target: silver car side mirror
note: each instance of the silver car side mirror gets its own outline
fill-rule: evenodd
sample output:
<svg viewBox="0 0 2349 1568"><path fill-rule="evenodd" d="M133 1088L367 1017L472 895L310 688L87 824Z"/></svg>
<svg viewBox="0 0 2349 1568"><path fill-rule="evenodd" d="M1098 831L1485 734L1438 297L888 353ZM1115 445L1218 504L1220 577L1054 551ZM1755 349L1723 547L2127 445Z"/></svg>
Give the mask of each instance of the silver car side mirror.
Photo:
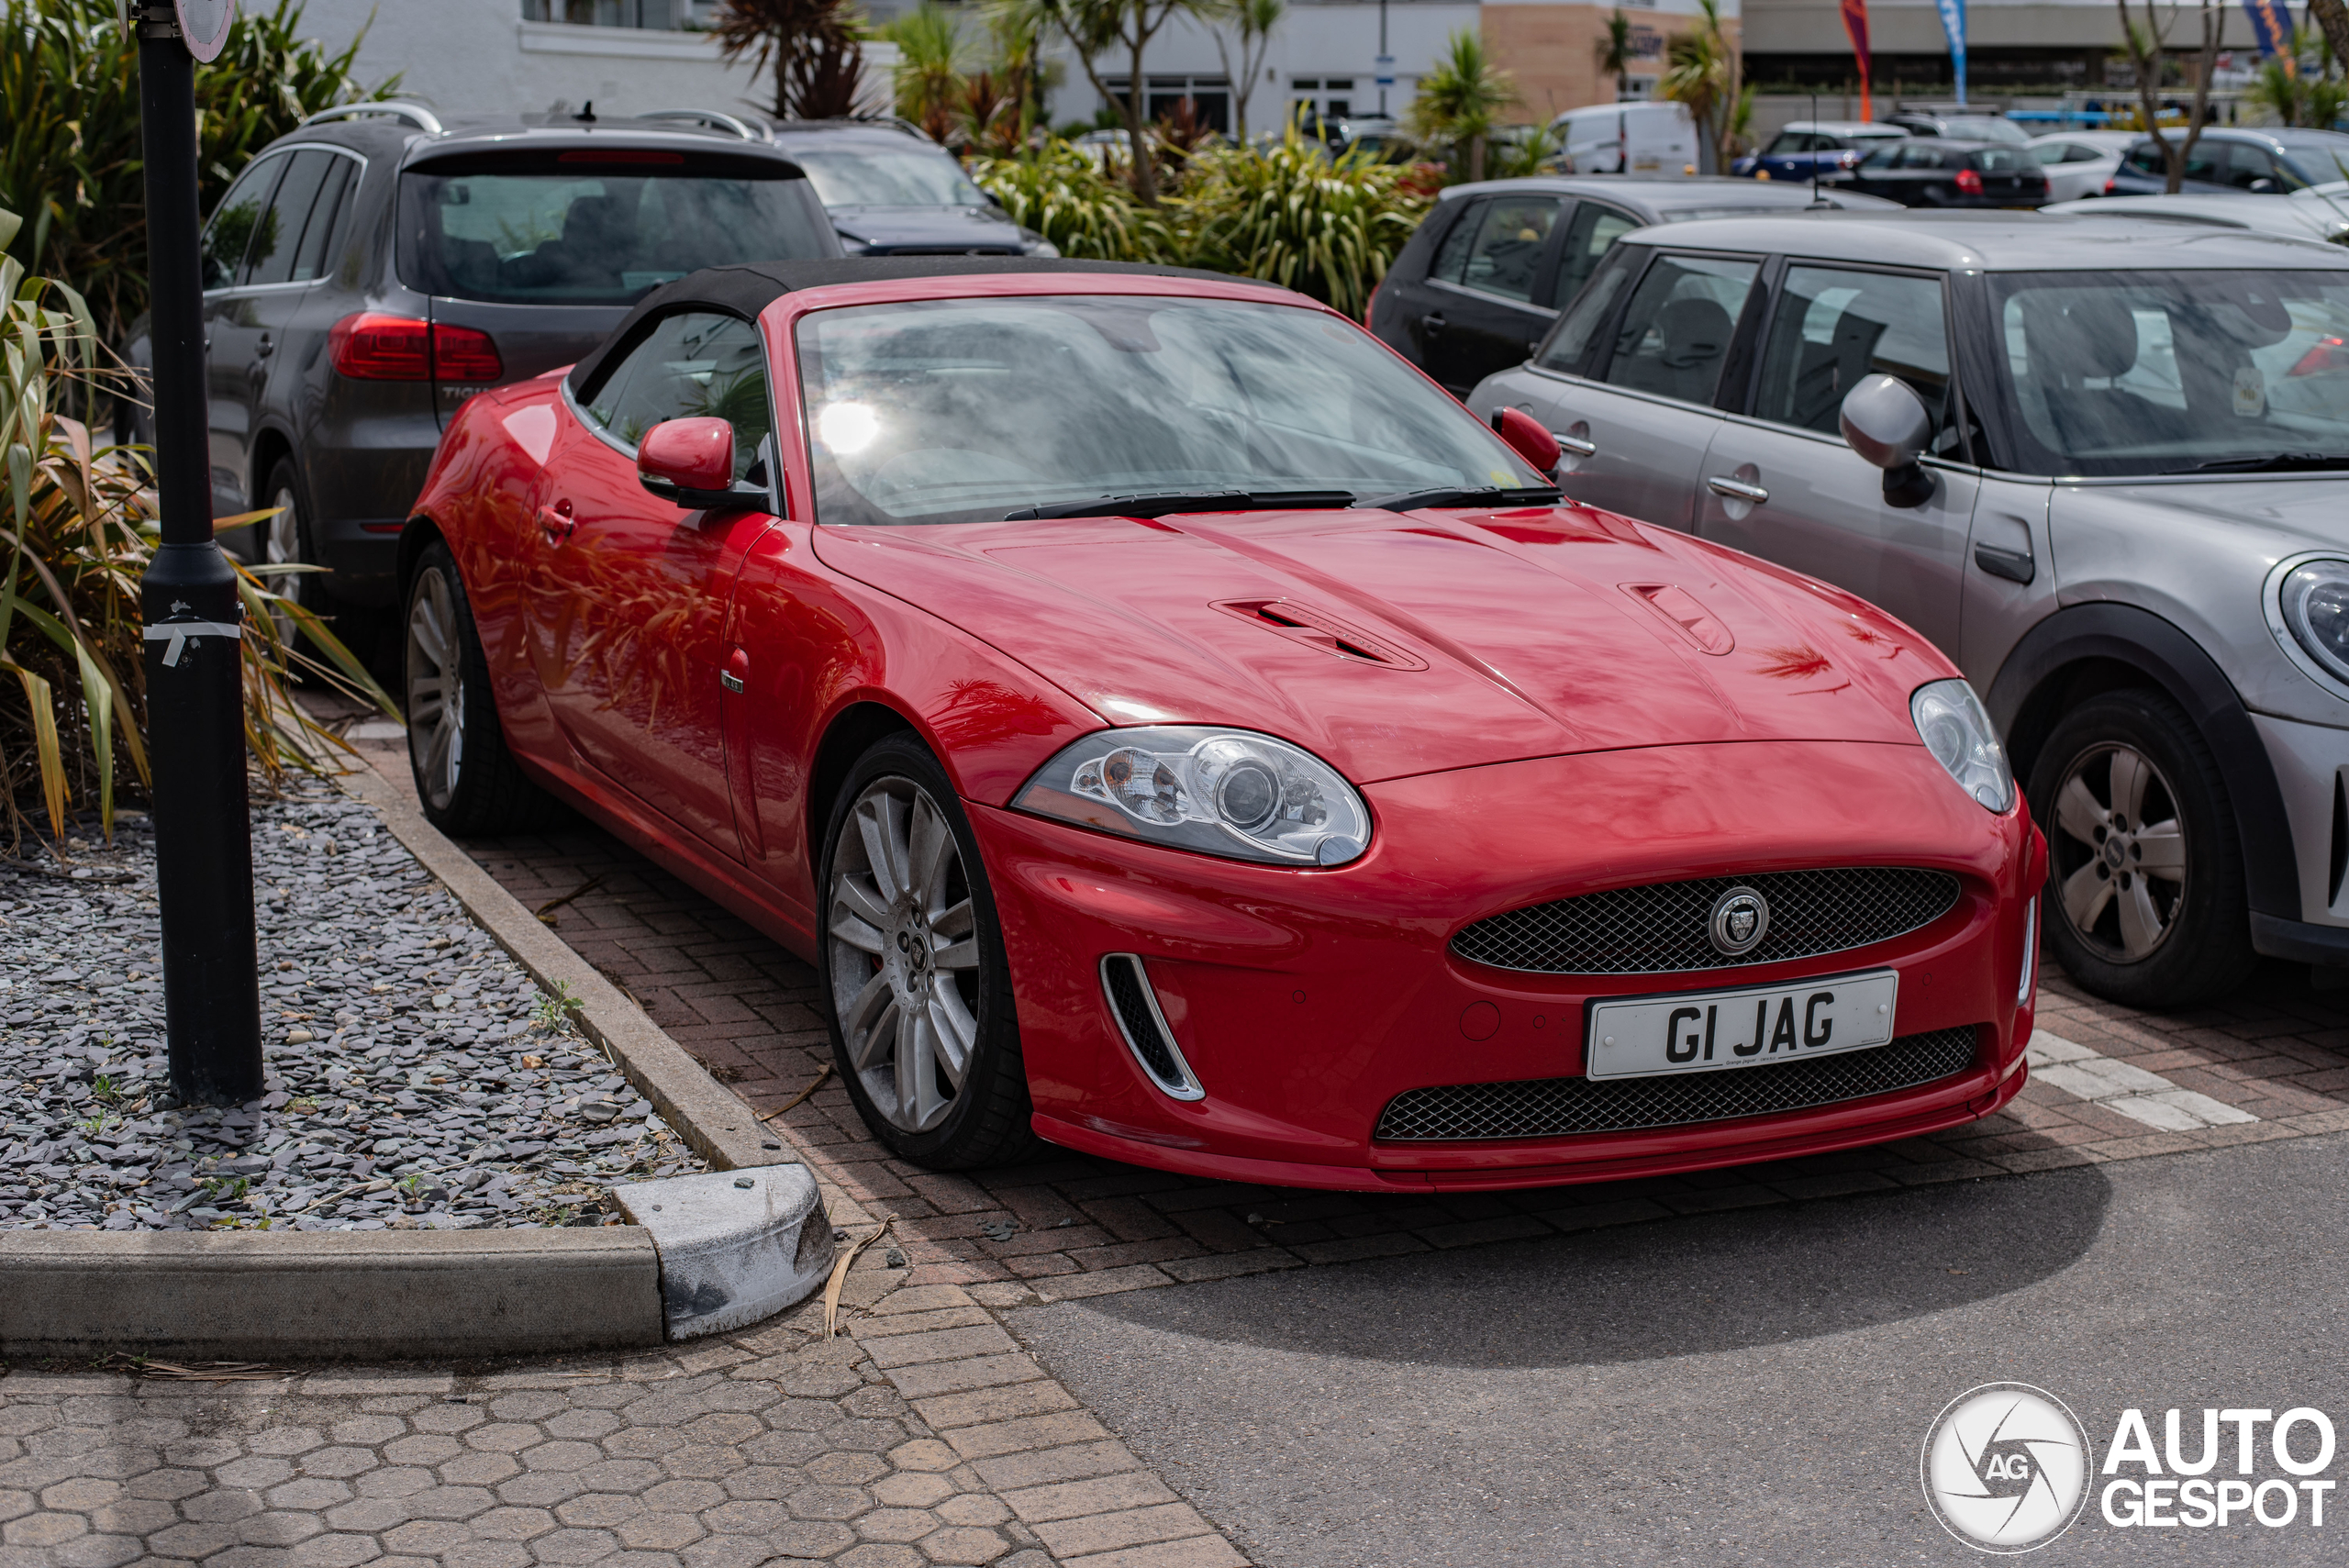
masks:
<svg viewBox="0 0 2349 1568"><path fill-rule="evenodd" d="M1840 429L1848 445L1864 460L1884 471L1883 492L1887 504L1906 509L1922 505L1933 493L1933 481L1917 462L1932 437L1932 417L1913 390L1896 377L1882 373L1866 376L1842 399L1839 417Z"/></svg>

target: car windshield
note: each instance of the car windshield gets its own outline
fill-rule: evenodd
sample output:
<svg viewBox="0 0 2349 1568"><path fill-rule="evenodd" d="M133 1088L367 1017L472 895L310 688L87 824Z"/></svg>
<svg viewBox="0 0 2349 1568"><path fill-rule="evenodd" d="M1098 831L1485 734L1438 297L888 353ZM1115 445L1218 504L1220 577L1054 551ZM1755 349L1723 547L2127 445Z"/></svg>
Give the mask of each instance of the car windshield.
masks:
<svg viewBox="0 0 2349 1568"><path fill-rule="evenodd" d="M2011 468L2047 474L2121 475L2349 462L2349 271L2211 271L2208 272L2075 272L1991 274L1991 298L2006 347L2002 397Z"/></svg>
<svg viewBox="0 0 2349 1568"><path fill-rule="evenodd" d="M1343 492L1363 499L1425 489L1538 486L1546 483L1465 411L1358 328L1317 310L1272 303L1142 296L1046 295L903 303L815 311L797 325L797 350L820 523L917 524L972 521L1109 497L1178 493Z"/></svg>
<svg viewBox="0 0 2349 1568"><path fill-rule="evenodd" d="M2349 175L2349 137L2337 143L2286 146L2281 154L2282 160L2290 171L2309 185L2334 184Z"/></svg>
<svg viewBox="0 0 2349 1568"><path fill-rule="evenodd" d="M573 305L629 305L655 287L704 267L740 261L818 258L837 254L807 183L774 159L696 157L616 149L551 154L500 155L408 171L402 177L401 275L424 293L493 302Z"/></svg>
<svg viewBox="0 0 2349 1568"><path fill-rule="evenodd" d="M984 206L987 198L944 149L885 148L804 148L785 143L786 153L804 169L826 206Z"/></svg>

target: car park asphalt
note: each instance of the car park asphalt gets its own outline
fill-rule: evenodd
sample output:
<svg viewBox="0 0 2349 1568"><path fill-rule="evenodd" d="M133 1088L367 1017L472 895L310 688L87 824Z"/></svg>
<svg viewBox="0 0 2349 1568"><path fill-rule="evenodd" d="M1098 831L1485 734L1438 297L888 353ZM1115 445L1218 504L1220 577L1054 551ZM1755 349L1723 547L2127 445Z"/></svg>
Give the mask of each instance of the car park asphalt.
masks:
<svg viewBox="0 0 2349 1568"><path fill-rule="evenodd" d="M2101 1462L2123 1407L2143 1407L2159 1443L2164 1409L2184 1408L2191 1452L2201 1407L2349 1408L2349 1377L2339 1351L2349 1269L2339 1243L2338 1195L2349 1172L2349 1137L2330 1137L1664 1221L1457 1253L1390 1259L1049 1305L1006 1318L1053 1373L1260 1562L1286 1568L1586 1563L1953 1563L1975 1560L1929 1513L1919 1483L1920 1444L1942 1407L1977 1384L2016 1380L2052 1391L2079 1416ZM2329 1530L2307 1526L2123 1530L2102 1522L2093 1489L2084 1514L2041 1562L2337 1562Z"/></svg>

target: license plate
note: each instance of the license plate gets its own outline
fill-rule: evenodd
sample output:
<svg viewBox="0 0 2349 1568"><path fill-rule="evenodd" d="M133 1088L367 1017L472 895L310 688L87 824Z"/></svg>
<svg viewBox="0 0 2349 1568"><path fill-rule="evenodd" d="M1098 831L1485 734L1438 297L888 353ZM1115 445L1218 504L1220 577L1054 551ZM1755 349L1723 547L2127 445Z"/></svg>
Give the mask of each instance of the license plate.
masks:
<svg viewBox="0 0 2349 1568"><path fill-rule="evenodd" d="M1884 1044L1893 1038L1898 974L1884 970L1780 985L1594 1003L1591 1007L1586 1059L1587 1075L1595 1079L1731 1070Z"/></svg>

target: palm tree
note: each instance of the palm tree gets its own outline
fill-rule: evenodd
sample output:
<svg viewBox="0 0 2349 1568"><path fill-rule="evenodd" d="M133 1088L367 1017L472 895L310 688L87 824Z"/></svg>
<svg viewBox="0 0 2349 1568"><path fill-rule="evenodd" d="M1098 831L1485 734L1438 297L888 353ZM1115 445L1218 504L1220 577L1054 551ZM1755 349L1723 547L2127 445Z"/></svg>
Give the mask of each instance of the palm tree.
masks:
<svg viewBox="0 0 2349 1568"><path fill-rule="evenodd" d="M1464 28L1452 34L1446 53L1422 80L1406 118L1413 133L1425 140L1450 142L1464 157L1469 182L1483 179L1486 145L1495 128L1497 112L1520 100L1512 77L1488 63L1478 32Z"/></svg>
<svg viewBox="0 0 2349 1568"><path fill-rule="evenodd" d="M935 139L943 142L964 97L963 61L965 52L958 18L940 5L925 0L915 9L882 28L882 36L900 49L893 91L897 115L923 127Z"/></svg>
<svg viewBox="0 0 2349 1568"><path fill-rule="evenodd" d="M1234 72L1230 41L1222 26L1216 27L1213 35L1227 80L1232 83L1234 124L1238 141L1244 146L1248 139L1247 107L1268 51L1273 33L1286 15L1286 0L1223 0L1213 14L1215 20L1233 27L1241 69Z"/></svg>
<svg viewBox="0 0 2349 1568"><path fill-rule="evenodd" d="M1634 57L1631 23L1620 7L1613 11L1606 25L1606 32L1598 43L1599 68L1603 74L1612 75L1615 79L1619 102L1629 98L1629 68Z"/></svg>
<svg viewBox="0 0 2349 1568"><path fill-rule="evenodd" d="M842 117L852 110L861 82L863 61L858 22L847 0L727 0L712 28L728 61L750 55L755 71L774 70L775 115L779 117L822 118Z"/></svg>
<svg viewBox="0 0 2349 1568"><path fill-rule="evenodd" d="M1673 38L1666 47L1666 68L1657 89L1660 96L1685 104L1715 155L1716 169L1725 169L1731 160L1736 110L1741 99L1740 61L1722 28L1718 0L1699 0L1701 16L1696 27Z"/></svg>

